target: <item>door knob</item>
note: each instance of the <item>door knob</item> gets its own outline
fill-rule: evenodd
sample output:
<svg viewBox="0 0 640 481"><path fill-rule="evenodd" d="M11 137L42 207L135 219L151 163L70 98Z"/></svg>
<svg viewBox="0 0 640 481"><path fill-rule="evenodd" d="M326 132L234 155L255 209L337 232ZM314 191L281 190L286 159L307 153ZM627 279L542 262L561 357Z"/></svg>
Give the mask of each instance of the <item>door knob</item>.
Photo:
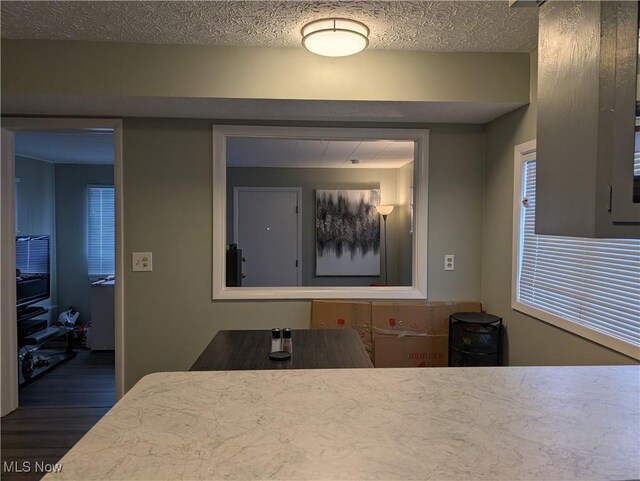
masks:
<svg viewBox="0 0 640 481"><path fill-rule="evenodd" d="M242 262L246 262L247 260L245 256L242 256Z"/></svg>
<svg viewBox="0 0 640 481"><path fill-rule="evenodd" d="M241 277L244 278L242 279L246 278L246 274L244 273L243 272Z"/></svg>

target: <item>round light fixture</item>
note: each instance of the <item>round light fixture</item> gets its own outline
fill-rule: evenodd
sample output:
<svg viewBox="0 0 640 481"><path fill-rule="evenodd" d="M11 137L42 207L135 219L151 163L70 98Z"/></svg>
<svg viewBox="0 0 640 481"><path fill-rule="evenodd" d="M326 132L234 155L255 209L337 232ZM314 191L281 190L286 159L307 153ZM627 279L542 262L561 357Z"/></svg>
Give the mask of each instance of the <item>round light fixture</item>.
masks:
<svg viewBox="0 0 640 481"><path fill-rule="evenodd" d="M369 28L362 23L354 20L339 18L327 18L313 21L305 25L301 31L303 37L302 42L303 46L311 52L320 55L334 57L339 57L352 55L360 52L365 49L368 45Z"/></svg>

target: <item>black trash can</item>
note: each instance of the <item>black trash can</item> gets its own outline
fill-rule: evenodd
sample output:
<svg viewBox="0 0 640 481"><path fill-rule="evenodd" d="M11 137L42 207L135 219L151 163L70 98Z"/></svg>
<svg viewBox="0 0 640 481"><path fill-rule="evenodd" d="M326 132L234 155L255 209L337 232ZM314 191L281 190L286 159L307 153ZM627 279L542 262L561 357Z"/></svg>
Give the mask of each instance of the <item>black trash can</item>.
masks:
<svg viewBox="0 0 640 481"><path fill-rule="evenodd" d="M480 366L502 366L502 318L491 314L475 312L461 312L450 315L449 320L449 367Z"/></svg>

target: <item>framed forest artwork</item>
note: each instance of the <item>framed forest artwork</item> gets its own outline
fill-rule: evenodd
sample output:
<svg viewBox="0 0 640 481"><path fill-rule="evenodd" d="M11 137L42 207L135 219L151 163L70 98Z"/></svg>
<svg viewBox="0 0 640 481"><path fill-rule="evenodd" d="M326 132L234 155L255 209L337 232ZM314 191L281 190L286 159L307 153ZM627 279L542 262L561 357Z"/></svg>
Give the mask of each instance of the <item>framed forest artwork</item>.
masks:
<svg viewBox="0 0 640 481"><path fill-rule="evenodd" d="M380 189L369 190L316 190L316 276L380 276L380 218L375 208L380 202Z"/></svg>

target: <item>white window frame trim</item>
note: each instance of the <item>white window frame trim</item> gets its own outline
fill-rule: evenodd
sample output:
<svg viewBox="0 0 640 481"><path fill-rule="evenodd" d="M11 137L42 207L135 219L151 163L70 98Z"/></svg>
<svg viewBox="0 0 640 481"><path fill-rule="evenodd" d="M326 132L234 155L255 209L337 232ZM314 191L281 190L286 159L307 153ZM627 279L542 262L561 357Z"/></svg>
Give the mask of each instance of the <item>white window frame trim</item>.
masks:
<svg viewBox="0 0 640 481"><path fill-rule="evenodd" d="M520 233L522 229L521 202L523 187L523 165L529 154L536 152L536 140L514 146L514 176L513 199L513 223L512 274L512 281L511 304L512 309L559 328L601 345L637 360L640 360L640 349L628 343L591 329L585 326L523 303L518 301L518 281L520 274L520 260L522 248L520 240Z"/></svg>
<svg viewBox="0 0 640 481"><path fill-rule="evenodd" d="M212 300L342 299L372 299L427 300L427 289L428 255L427 251L428 229L428 171L429 131L414 129L289 127L213 125L213 176L212 217L213 231L212 254ZM261 137L268 138L357 140L378 139L415 141L414 158L414 191L416 208L412 252L412 286L340 287L268 287L258 288L226 286L225 254L226 250L226 137Z"/></svg>

